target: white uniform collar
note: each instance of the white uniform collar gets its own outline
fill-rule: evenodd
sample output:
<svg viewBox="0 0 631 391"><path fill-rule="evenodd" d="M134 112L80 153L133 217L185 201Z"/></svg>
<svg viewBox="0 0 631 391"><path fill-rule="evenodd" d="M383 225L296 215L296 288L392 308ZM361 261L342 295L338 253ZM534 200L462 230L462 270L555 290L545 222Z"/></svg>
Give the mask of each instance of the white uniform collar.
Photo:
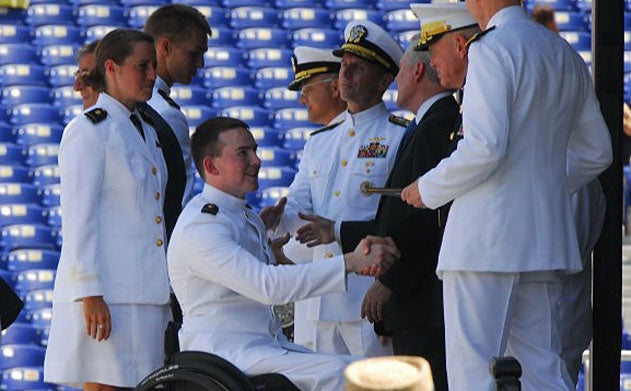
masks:
<svg viewBox="0 0 631 391"><path fill-rule="evenodd" d="M207 201L216 204L220 209L225 208L230 211L234 211L243 210L246 206L246 200L232 196L206 183L204 186L202 193L203 198Z"/></svg>
<svg viewBox="0 0 631 391"><path fill-rule="evenodd" d="M167 84L161 77L157 76L156 77L154 87L166 93L168 97L170 95L171 89Z"/></svg>
<svg viewBox="0 0 631 391"><path fill-rule="evenodd" d="M418 124L422 118L429 109L435 102L444 97L446 97L450 95L450 93L445 91L446 92L441 92L431 97L423 102L420 106L417 112L415 119L416 124Z"/></svg>
<svg viewBox="0 0 631 391"><path fill-rule="evenodd" d="M372 125L379 120L385 116L387 117L389 113L383 101L370 108L355 114L351 114L347 111L345 111L345 117L349 122L352 126L359 126L361 130L362 126L368 126Z"/></svg>
<svg viewBox="0 0 631 391"><path fill-rule="evenodd" d="M102 107L107 109L107 111L110 111L113 116L113 110L119 111L125 117L129 117L132 113L136 113L136 111L131 111L124 105L122 103L111 96L104 92L101 92L98 98L96 104L92 107Z"/></svg>
<svg viewBox="0 0 631 391"><path fill-rule="evenodd" d="M491 18L488 22L486 28L487 29L493 26L504 24L515 17L522 16L526 16L526 10L521 6L516 5L504 8L496 12Z"/></svg>
<svg viewBox="0 0 631 391"><path fill-rule="evenodd" d="M344 121L344 120L346 117L346 111L343 111L340 113L331 120L327 125L327 126L331 125Z"/></svg>

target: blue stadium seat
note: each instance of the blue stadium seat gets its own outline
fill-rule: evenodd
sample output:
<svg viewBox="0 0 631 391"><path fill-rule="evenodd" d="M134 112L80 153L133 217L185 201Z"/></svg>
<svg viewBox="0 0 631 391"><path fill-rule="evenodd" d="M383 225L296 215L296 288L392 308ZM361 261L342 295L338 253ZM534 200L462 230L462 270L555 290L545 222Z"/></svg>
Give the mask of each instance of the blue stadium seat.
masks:
<svg viewBox="0 0 631 391"><path fill-rule="evenodd" d="M212 107L220 109L235 106L260 105L259 90L248 86L228 86L215 89L212 94Z"/></svg>
<svg viewBox="0 0 631 391"><path fill-rule="evenodd" d="M369 9L373 8L374 0L326 0L325 3L326 8L337 10L341 9L352 8L360 8Z"/></svg>
<svg viewBox="0 0 631 391"><path fill-rule="evenodd" d="M41 196L39 188L35 185L22 183L0 183L0 204L39 204L41 201Z"/></svg>
<svg viewBox="0 0 631 391"><path fill-rule="evenodd" d="M251 126L259 126L261 127L270 126L272 122L272 115L271 111L255 106L235 106L225 108L219 111L218 115L230 117L239 119Z"/></svg>
<svg viewBox="0 0 631 391"><path fill-rule="evenodd" d="M214 36L215 30L215 26L228 26L230 18L230 14L228 10L219 5L205 4L201 4L202 3L200 0L199 4L195 5L195 8L206 17L211 27Z"/></svg>
<svg viewBox="0 0 631 391"><path fill-rule="evenodd" d="M284 133L276 129L269 127L262 127L254 126L250 127L250 131L259 147L264 147L283 146L284 138Z"/></svg>
<svg viewBox="0 0 631 391"><path fill-rule="evenodd" d="M9 24L2 23L0 26L0 43L21 43L28 42L31 38L31 29L27 26L17 25L13 23ZM1 21L1 15L0 18Z"/></svg>
<svg viewBox="0 0 631 391"><path fill-rule="evenodd" d="M244 50L239 48L216 46L214 47L209 47L207 51L204 55L204 61L205 67L224 66L240 66L245 64ZM213 33L214 35L214 28Z"/></svg>
<svg viewBox="0 0 631 391"><path fill-rule="evenodd" d="M418 34L419 32L418 28L413 30L402 31L398 33L395 33L394 36L396 40L402 48L407 49L407 48L410 43L410 41L414 35Z"/></svg>
<svg viewBox="0 0 631 391"><path fill-rule="evenodd" d="M0 23L4 23L23 24L26 18L26 10L17 8L0 7Z"/></svg>
<svg viewBox="0 0 631 391"><path fill-rule="evenodd" d="M300 7L324 7L324 0L274 0L273 2L275 7L279 9L284 9Z"/></svg>
<svg viewBox="0 0 631 391"><path fill-rule="evenodd" d="M104 3L106 4L96 3L81 5L77 9L76 23L81 26L108 25L119 25L123 28L126 24L127 20L124 12L124 8L120 6Z"/></svg>
<svg viewBox="0 0 631 391"><path fill-rule="evenodd" d="M80 27L69 25L43 25L35 28L34 33L33 43L38 46L47 45L69 44L80 45L84 39Z"/></svg>
<svg viewBox="0 0 631 391"><path fill-rule="evenodd" d="M26 291L24 297L24 308L28 310L33 310L43 308L48 308L52 307L53 289L31 289L33 290Z"/></svg>
<svg viewBox="0 0 631 391"><path fill-rule="evenodd" d="M293 31L291 35L292 39L291 47L294 48L297 46L308 46L329 49L339 47L343 41L343 31L339 30L323 28L301 28Z"/></svg>
<svg viewBox="0 0 631 391"><path fill-rule="evenodd" d="M56 270L60 257L60 253L56 251L41 249L20 249L9 252L6 256L7 260L7 269L16 273L26 270L37 269L49 269Z"/></svg>
<svg viewBox="0 0 631 391"><path fill-rule="evenodd" d="M24 166L20 165L15 165L7 164L1 165L0 163L0 183L32 183L33 175L30 169Z"/></svg>
<svg viewBox="0 0 631 391"><path fill-rule="evenodd" d="M132 7L138 5L146 5L159 6L171 3L171 1L167 0L120 0L120 3L122 5L127 8ZM119 0L107 0L112 3L118 4ZM73 0L76 1L89 1L93 2L95 0ZM187 1L178 1L178 3L187 3ZM211 0L206 0L205 3L212 2Z"/></svg>
<svg viewBox="0 0 631 391"><path fill-rule="evenodd" d="M0 348L0 370L16 367L35 366L43 366L45 351L45 347L23 344L3 344Z"/></svg>
<svg viewBox="0 0 631 391"><path fill-rule="evenodd" d="M262 166L280 166L293 167L295 163L296 157L296 153L293 151L279 147L267 147L259 146L257 150L257 154L260 160Z"/></svg>
<svg viewBox="0 0 631 391"><path fill-rule="evenodd" d="M409 9L410 0L378 0L374 3L376 8L384 11L388 11L404 9ZM413 3L431 3L431 0L414 0Z"/></svg>
<svg viewBox="0 0 631 391"><path fill-rule="evenodd" d="M267 6L271 3L267 0L221 0L224 7L229 8L233 8L245 6Z"/></svg>
<svg viewBox="0 0 631 391"><path fill-rule="evenodd" d="M264 95L263 107L276 110L277 109L293 107L300 107L299 98L299 92L289 90L285 87L275 87L267 90Z"/></svg>
<svg viewBox="0 0 631 391"><path fill-rule="evenodd" d="M50 95L52 98L52 104L55 106L59 106L61 107L73 105L82 104L82 100L80 92L73 89L73 86L68 85L68 86L57 87L50 90Z"/></svg>
<svg viewBox="0 0 631 391"><path fill-rule="evenodd" d="M272 206L277 204L281 197L286 197L289 193L289 187L284 186L277 186L273 187L267 187L256 192L260 194L260 198L259 205L261 207Z"/></svg>
<svg viewBox="0 0 631 391"><path fill-rule="evenodd" d="M75 54L79 47L78 45L49 45L41 47L40 53L41 61L44 65L48 65L73 64L76 62L75 58Z"/></svg>
<svg viewBox="0 0 631 391"><path fill-rule="evenodd" d="M237 37L237 33L232 29L225 26L221 25L217 27L212 26L212 35L208 39L208 47L223 46L227 46L231 47L235 44Z"/></svg>
<svg viewBox="0 0 631 391"><path fill-rule="evenodd" d="M20 125L28 123L50 123L54 124L59 122L61 118L59 108L52 105L53 104L33 103L31 104L23 104L14 106L11 110L10 115L11 115L10 122L15 125Z"/></svg>
<svg viewBox="0 0 631 391"><path fill-rule="evenodd" d="M575 31L564 31L559 33L574 49L578 51L585 50L591 50L591 35L589 32Z"/></svg>
<svg viewBox="0 0 631 391"><path fill-rule="evenodd" d="M84 28L84 43L86 44L94 41L98 39L102 39L106 34L113 30L123 26L115 25L95 25Z"/></svg>
<svg viewBox="0 0 631 391"><path fill-rule="evenodd" d="M308 119L308 112L306 108L302 107L298 108L290 108L280 109L276 111L274 121L274 128L285 129L299 127L306 127L311 125Z"/></svg>
<svg viewBox="0 0 631 391"><path fill-rule="evenodd" d="M8 43L6 44L0 44L0 64L36 63L40 61L38 56L37 48L27 43Z"/></svg>
<svg viewBox="0 0 631 391"><path fill-rule="evenodd" d="M396 86L392 86L387 90L386 90L382 98L386 106L390 111L396 110L400 109L396 103L397 96L398 94Z"/></svg>
<svg viewBox="0 0 631 391"><path fill-rule="evenodd" d="M627 30L625 31L624 32L624 36L623 40L624 44L624 50L631 50L631 31Z"/></svg>
<svg viewBox="0 0 631 391"><path fill-rule="evenodd" d="M197 126L206 120L215 116L216 116L216 111L208 106L202 105L193 105L191 106L182 106L181 109L187 118L190 127L195 127Z"/></svg>
<svg viewBox="0 0 631 391"><path fill-rule="evenodd" d="M0 99L0 105L5 106L12 106L27 103L50 103L50 92L49 88L41 86L16 85L10 86L3 89Z"/></svg>
<svg viewBox="0 0 631 391"><path fill-rule="evenodd" d="M54 66L49 67L48 72L48 81L52 87L69 86L73 85L74 81L74 74L78 67L76 64L64 64L60 65Z"/></svg>
<svg viewBox="0 0 631 391"><path fill-rule="evenodd" d="M59 167L56 165L45 165L36 167L32 171L33 183L39 186L44 186L49 185L56 184L60 182L59 171Z"/></svg>
<svg viewBox="0 0 631 391"><path fill-rule="evenodd" d="M251 84L252 80L249 69L239 66L234 67L224 66L219 67L213 67L202 70L204 88L213 89L228 86Z"/></svg>
<svg viewBox="0 0 631 391"><path fill-rule="evenodd" d="M38 4L33 4L28 7L26 14L26 23L32 26L37 26L47 24L75 24L75 16L73 6L65 4L45 3L40 3Z"/></svg>
<svg viewBox="0 0 631 391"><path fill-rule="evenodd" d="M591 13L592 7L592 0L576 0L576 5L577 9L585 13Z"/></svg>
<svg viewBox="0 0 631 391"><path fill-rule="evenodd" d="M42 331L39 329L27 323L18 323L16 322L2 332L2 344L27 344L38 346L40 343Z"/></svg>
<svg viewBox="0 0 631 391"><path fill-rule="evenodd" d="M307 126L305 127L300 127L290 128L284 131L284 135L285 134L283 147L287 149L298 150L303 149L306 142L312 132L319 128L312 126Z"/></svg>
<svg viewBox="0 0 631 391"><path fill-rule="evenodd" d="M280 23L281 27L292 30L295 29L311 27L322 28L331 28L332 24L331 11L326 9L311 7L312 8L302 7L292 8L283 10L280 15Z"/></svg>
<svg viewBox="0 0 631 391"><path fill-rule="evenodd" d="M286 167L281 167L267 166L261 168L258 176L259 188L262 189L270 187L283 186L289 186L293 180L296 170Z"/></svg>
<svg viewBox="0 0 631 391"><path fill-rule="evenodd" d="M13 131L12 126L6 122L0 121L0 142L15 142L15 135ZM0 111L4 111L7 109L2 108Z"/></svg>
<svg viewBox="0 0 631 391"><path fill-rule="evenodd" d="M62 125L54 125L39 123L29 123L14 128L13 130L15 134L15 140L17 144L28 146L34 144L50 142L60 142L63 129Z"/></svg>
<svg viewBox="0 0 631 391"><path fill-rule="evenodd" d="M36 327L43 329L46 334L46 330L50 328L52 317L52 308L41 308L35 310L25 311L27 315L27 319L29 319L30 323Z"/></svg>
<svg viewBox="0 0 631 391"><path fill-rule="evenodd" d="M48 207L60 205L60 193L61 193L59 184L51 184L40 187L41 193L41 204Z"/></svg>
<svg viewBox="0 0 631 391"><path fill-rule="evenodd" d="M280 48L258 48L246 51L245 56L247 66L254 69L265 67L273 67L278 66L285 67L291 64L291 58L293 54L292 50Z"/></svg>
<svg viewBox="0 0 631 391"><path fill-rule="evenodd" d="M127 24L132 28L138 29L142 29L147 20L151 14L161 6L161 4L138 4L127 8L128 17L127 20Z"/></svg>
<svg viewBox="0 0 631 391"><path fill-rule="evenodd" d="M43 143L39 144L35 144L28 147L27 154L26 164L30 166L38 166L50 164L58 164L57 159L59 152L59 143Z"/></svg>
<svg viewBox="0 0 631 391"><path fill-rule="evenodd" d="M233 8L230 12L229 26L235 29L241 29L253 27L274 27L279 25L279 20L278 13L275 9L266 7L258 6L248 6Z"/></svg>
<svg viewBox="0 0 631 391"><path fill-rule="evenodd" d="M181 106L194 105L210 105L212 97L210 91L202 87L193 85L176 85L171 88L170 96Z"/></svg>
<svg viewBox="0 0 631 391"><path fill-rule="evenodd" d="M25 149L20 145L12 143L0 143L0 164L23 164L26 160L27 155Z"/></svg>
<svg viewBox="0 0 631 391"><path fill-rule="evenodd" d="M384 25L384 15L382 11L368 9L354 8L348 8L339 10L335 13L333 25L335 29L343 30L349 22L354 21L363 21L368 20L382 26Z"/></svg>
<svg viewBox="0 0 631 391"><path fill-rule="evenodd" d="M0 66L0 86L17 85L15 84L28 85L41 85L46 86L47 84L48 78L46 74L46 69L44 66L25 63L20 64L8 64Z"/></svg>
<svg viewBox="0 0 631 391"><path fill-rule="evenodd" d="M10 390L56 390L56 385L44 382L44 374L42 366L33 366L31 367L20 367L7 369L2 372L2 386Z"/></svg>
<svg viewBox="0 0 631 391"><path fill-rule="evenodd" d="M0 226L3 226L19 224L46 224L46 209L36 204L4 204L0 206Z"/></svg>
<svg viewBox="0 0 631 391"><path fill-rule="evenodd" d="M409 30L419 29L420 27L419 21L416 17L414 13L409 9L402 9L390 11L386 12L385 17L386 24L385 22L386 29L392 33L395 32Z"/></svg>
<svg viewBox="0 0 631 391"><path fill-rule="evenodd" d="M15 277L13 272L0 268L0 278L1 278L14 289L16 281L15 282ZM16 321L20 321L19 317Z"/></svg>
<svg viewBox="0 0 631 391"><path fill-rule="evenodd" d="M555 15L555 21L560 31L589 31L589 19L582 12L576 11L556 11L554 17Z"/></svg>
<svg viewBox="0 0 631 391"><path fill-rule="evenodd" d="M525 2L528 7L534 7L535 4L541 4L549 6L557 11L572 11L577 10L576 4L576 0L527 0Z"/></svg>
<svg viewBox="0 0 631 391"><path fill-rule="evenodd" d="M82 104L74 104L76 105L67 106L63 108L62 109L62 117L61 122L64 126L68 124L72 119L79 115L83 112L83 108Z"/></svg>
<svg viewBox="0 0 631 391"><path fill-rule="evenodd" d="M52 227L57 229L61 228L62 224L62 213L61 206L56 206L49 208L47 212L47 224Z"/></svg>
<svg viewBox="0 0 631 391"><path fill-rule="evenodd" d="M268 67L264 68L261 68L255 71L255 80L254 85L258 88L264 90L276 87L286 87L293 78L293 70L289 67Z"/></svg>
<svg viewBox="0 0 631 391"><path fill-rule="evenodd" d="M286 30L272 27L254 27L250 28L245 28L238 31L236 46L246 49L250 49L262 47L279 47L281 48L288 47L288 34Z"/></svg>
<svg viewBox="0 0 631 391"><path fill-rule="evenodd" d="M2 234L1 243L5 253L15 250L29 248L53 250L57 250L57 239L58 233L53 228L40 224L18 224L2 227Z"/></svg>

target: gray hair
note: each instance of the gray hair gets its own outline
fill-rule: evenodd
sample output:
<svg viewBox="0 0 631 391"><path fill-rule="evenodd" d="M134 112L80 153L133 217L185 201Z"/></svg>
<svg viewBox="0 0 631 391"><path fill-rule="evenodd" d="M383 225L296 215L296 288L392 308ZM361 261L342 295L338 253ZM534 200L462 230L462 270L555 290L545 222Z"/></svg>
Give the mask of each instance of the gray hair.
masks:
<svg viewBox="0 0 631 391"><path fill-rule="evenodd" d="M410 67L418 63L422 63L425 65L426 71L427 76L431 82L440 85L440 81L437 74L436 70L430 65L431 56L429 50L424 50L418 51L414 50L416 43L418 43L420 39L420 34L415 34L410 40L410 42L406 50L407 58L407 66Z"/></svg>

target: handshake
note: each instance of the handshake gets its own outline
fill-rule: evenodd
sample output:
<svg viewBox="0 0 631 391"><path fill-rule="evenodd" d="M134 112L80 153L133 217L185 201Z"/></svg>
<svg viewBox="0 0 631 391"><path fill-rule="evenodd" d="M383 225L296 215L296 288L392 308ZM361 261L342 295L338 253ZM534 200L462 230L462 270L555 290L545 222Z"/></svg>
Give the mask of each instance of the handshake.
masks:
<svg viewBox="0 0 631 391"><path fill-rule="evenodd" d="M361 275L370 276L377 276L387 271L401 255L394 242L391 238L387 237L368 236L362 239L353 252L344 254L344 259L347 273L353 272Z"/></svg>

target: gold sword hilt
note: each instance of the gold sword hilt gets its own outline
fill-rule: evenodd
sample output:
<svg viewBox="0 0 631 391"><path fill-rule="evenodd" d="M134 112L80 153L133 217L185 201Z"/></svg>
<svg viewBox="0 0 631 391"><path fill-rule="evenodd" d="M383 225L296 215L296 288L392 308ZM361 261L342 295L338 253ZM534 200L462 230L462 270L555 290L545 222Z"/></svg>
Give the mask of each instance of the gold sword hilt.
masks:
<svg viewBox="0 0 631 391"><path fill-rule="evenodd" d="M399 197L403 189L397 188L386 188L374 187L373 183L369 181L365 181L360 184L360 193L365 196L369 196L375 194L388 196Z"/></svg>

